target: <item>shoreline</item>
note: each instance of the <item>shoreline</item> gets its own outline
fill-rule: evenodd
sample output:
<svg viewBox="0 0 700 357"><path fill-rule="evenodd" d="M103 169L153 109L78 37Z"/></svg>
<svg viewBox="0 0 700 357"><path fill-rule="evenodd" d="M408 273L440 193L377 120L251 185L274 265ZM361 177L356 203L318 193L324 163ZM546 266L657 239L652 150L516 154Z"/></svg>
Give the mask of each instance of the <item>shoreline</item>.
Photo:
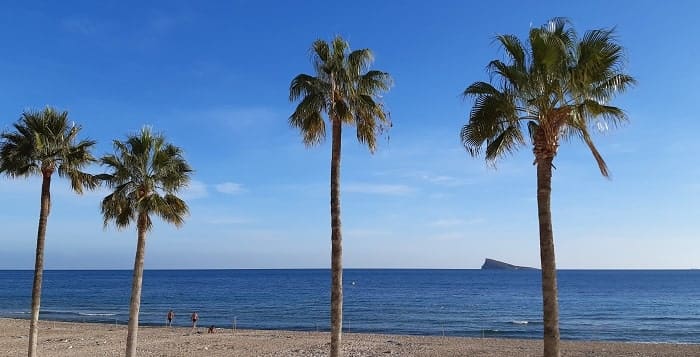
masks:
<svg viewBox="0 0 700 357"><path fill-rule="evenodd" d="M278 330L237 330L217 328L216 333L208 334L206 326L200 326L197 333L193 333L189 327L167 327L141 326L139 330L138 355L189 356L327 356L330 333ZM343 334L343 351L346 356L375 356L379 355L402 356L541 356L542 342L537 339L483 338L464 337L374 334L349 332ZM127 329L126 325L82 322L68 322L39 320L39 351L42 355L59 356L123 356ZM700 355L700 344L650 343L562 340L562 354L566 356L654 356L663 357ZM0 354L10 356L21 356L26 354L29 319L0 318Z"/></svg>
<svg viewBox="0 0 700 357"><path fill-rule="evenodd" d="M432 334L391 332L352 330L344 329L342 334L371 335L409 337L442 338L486 339L505 340L540 341L542 337L530 337L486 336L450 334ZM616 340L606 339L594 340L561 338L561 342L602 343L615 343L649 345L695 345L700 346L700 342L651 341ZM127 327L129 321L123 320L112 322L105 320L100 321L76 320L67 320L47 318L41 318L40 323L50 324L54 323L77 324L92 324L114 328ZM328 334L330 329L308 329L282 328L278 329L272 328L268 329L262 328L245 328L237 328L236 331L255 331L276 332ZM164 322L161 323L139 322L139 328L168 328ZM29 321L30 317L16 317L0 316L0 328L2 325L2 320L8 320ZM180 329L189 330L191 326L180 324L173 324L172 329ZM234 330L230 326L224 327L215 324L217 330L230 332ZM205 330L211 324L201 324L200 328Z"/></svg>

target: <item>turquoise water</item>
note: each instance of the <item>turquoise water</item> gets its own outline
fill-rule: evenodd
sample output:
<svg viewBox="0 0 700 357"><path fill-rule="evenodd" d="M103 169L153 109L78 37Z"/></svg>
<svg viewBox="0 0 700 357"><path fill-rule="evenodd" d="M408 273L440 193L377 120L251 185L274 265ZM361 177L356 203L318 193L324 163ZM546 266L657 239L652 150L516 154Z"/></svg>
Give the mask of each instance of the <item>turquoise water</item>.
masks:
<svg viewBox="0 0 700 357"><path fill-rule="evenodd" d="M423 270L348 269L344 275L344 328L348 331L406 334L530 338L540 338L542 333L540 273L535 271ZM238 328L313 330L329 330L329 270L153 270L145 272L140 321L150 325L163 324L168 310L174 309L176 325L188 325L191 311L198 311L201 326L231 327L235 319ZM560 320L562 339L689 343L700 343L700 271L600 271L567 270L559 272ZM45 271L41 318L48 320L84 321L127 323L131 276L131 271ZM27 318L31 299L32 271L0 271L0 316Z"/></svg>

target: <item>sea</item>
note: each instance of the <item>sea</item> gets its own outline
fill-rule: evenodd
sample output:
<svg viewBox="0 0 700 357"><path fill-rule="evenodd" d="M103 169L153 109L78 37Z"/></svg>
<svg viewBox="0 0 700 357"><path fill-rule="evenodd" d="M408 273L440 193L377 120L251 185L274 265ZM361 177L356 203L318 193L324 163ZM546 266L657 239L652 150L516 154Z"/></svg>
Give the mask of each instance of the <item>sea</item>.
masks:
<svg viewBox="0 0 700 357"><path fill-rule="evenodd" d="M432 335L535 339L543 335L540 271L364 269L345 269L344 274L344 331L412 335ZM168 309L175 311L175 325L188 326L190 314L196 310L200 316L199 326L247 329L276 329L310 331L329 331L330 271L325 269L284 269L280 270L148 270L144 273L140 320L142 325L164 325ZM598 340L664 343L700 343L700 270L562 270L558 272L561 338L571 340ZM45 270L40 315L41 320L92 322L127 324L132 273L127 270ZM0 271L0 317L29 318L33 271Z"/></svg>

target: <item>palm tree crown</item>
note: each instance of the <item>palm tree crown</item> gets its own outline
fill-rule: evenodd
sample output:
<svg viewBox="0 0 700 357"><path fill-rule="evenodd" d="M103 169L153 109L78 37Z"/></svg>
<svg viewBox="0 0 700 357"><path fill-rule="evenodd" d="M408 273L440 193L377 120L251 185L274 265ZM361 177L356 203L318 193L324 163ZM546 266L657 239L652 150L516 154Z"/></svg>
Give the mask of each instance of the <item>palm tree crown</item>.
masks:
<svg viewBox="0 0 700 357"><path fill-rule="evenodd" d="M59 112L47 106L43 111L24 112L18 122L13 125L15 131L1 133L2 142L0 146L0 172L12 177L26 177L35 175L49 177L56 171L60 177L69 177L72 189L81 194L85 188L92 189L96 188L98 182L94 177L81 170L97 160L89 153L96 142L91 140L81 140L76 142L81 127L69 122L67 111Z"/></svg>
<svg viewBox="0 0 700 357"><path fill-rule="evenodd" d="M111 172L100 177L115 191L103 199L101 206L105 226L112 219L118 228L125 228L138 219L140 214L144 214L146 231L152 226L150 214L155 214L167 222L181 226L188 211L186 203L174 194L188 184L192 170L185 160L181 149L171 144L166 144L164 136L152 134L150 128L143 128L138 135L129 136L125 142L114 140L115 154L104 156L101 161Z"/></svg>
<svg viewBox="0 0 700 357"><path fill-rule="evenodd" d="M330 120L337 120L345 124L355 124L357 128L357 138L373 152L376 147L376 134L392 124L380 101L381 93L389 89L392 82L390 74L376 70L367 70L373 59L372 53L368 48L350 52L349 45L345 40L338 36L330 44L322 40L316 40L312 46L312 60L316 75L301 74L293 79L290 86L290 101L300 101L295 111L289 118L290 125L300 129L305 144L310 145L318 144L325 138L326 128L322 113L326 113Z"/></svg>
<svg viewBox="0 0 700 357"><path fill-rule="evenodd" d="M611 125L615 126L627 119L623 110L608 104L613 97L629 88L636 80L621 71L624 63L623 49L615 40L612 29L588 30L580 40L565 18L554 18L541 28L531 28L529 35L529 48L525 48L519 39L512 35L499 35L496 39L506 54L507 61L495 60L489 63L487 68L496 86L485 82L475 82L464 91L464 96L475 97L475 103L469 117L469 123L462 128L461 136L463 144L473 156L479 155L485 147L485 159L492 161L505 154L512 152L526 143L523 129L527 127L536 158L554 158L561 138L578 137L584 141L592 153L603 175L608 176L607 166L592 141L590 134L591 129L605 130Z"/></svg>

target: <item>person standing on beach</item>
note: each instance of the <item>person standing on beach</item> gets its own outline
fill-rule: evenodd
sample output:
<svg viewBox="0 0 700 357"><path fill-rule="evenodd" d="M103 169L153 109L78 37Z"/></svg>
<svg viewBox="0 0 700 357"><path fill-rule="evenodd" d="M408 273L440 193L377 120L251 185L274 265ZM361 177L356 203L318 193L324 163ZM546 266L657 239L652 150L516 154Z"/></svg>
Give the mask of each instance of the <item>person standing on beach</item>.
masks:
<svg viewBox="0 0 700 357"><path fill-rule="evenodd" d="M167 323L168 327L172 327L172 322L175 316L174 310L170 309L167 314Z"/></svg>
<svg viewBox="0 0 700 357"><path fill-rule="evenodd" d="M196 324L198 320L198 314L195 310L195 312L193 312L191 316L192 324L192 331L194 332L196 329Z"/></svg>

